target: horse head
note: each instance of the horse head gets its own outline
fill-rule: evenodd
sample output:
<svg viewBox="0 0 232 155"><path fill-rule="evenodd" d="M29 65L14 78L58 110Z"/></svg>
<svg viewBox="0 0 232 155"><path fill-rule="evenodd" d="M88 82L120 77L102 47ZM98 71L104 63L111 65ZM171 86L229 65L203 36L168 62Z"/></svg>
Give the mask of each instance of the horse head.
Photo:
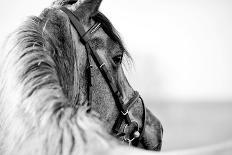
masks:
<svg viewBox="0 0 232 155"><path fill-rule="evenodd" d="M62 15L67 22L71 35L70 40L74 40L75 48L74 53L76 53L77 65L74 76L74 81L78 81L72 84L74 87L70 90L79 89L77 92L70 95L70 99L76 103L76 99L80 96L85 100L87 100L92 111L96 111L100 116L108 132L125 141L132 142L133 145L152 150L160 150L162 142L162 134L163 130L160 121L145 107L142 99L136 91L130 85L123 71L122 63L131 58L115 29L105 15L98 11L102 0L82 0L77 1L74 0L70 1L58 1L53 4L58 6L58 8L61 7ZM83 30L79 30L79 27L83 27ZM66 91L70 91L69 87ZM90 30L94 30L91 33ZM89 100L89 94L91 97Z"/></svg>

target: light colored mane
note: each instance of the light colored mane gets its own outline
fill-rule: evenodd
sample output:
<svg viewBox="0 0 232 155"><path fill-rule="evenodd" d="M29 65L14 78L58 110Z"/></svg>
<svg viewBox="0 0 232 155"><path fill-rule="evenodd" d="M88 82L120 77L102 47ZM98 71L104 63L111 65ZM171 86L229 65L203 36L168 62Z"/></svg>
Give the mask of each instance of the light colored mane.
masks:
<svg viewBox="0 0 232 155"><path fill-rule="evenodd" d="M74 96L79 93L75 88L79 86L77 80L74 79L74 70L78 68L77 63L78 59L75 51L75 45L71 37L71 30L65 18L61 16L57 10L49 9L43 12L40 17L31 17L18 29L11 35L6 44L4 49L1 53L0 78L0 86L1 90L0 103L0 154L80 154L87 153L88 143L93 141L90 135L94 133L94 138L99 137L100 141L95 139L97 146L103 137L111 140L111 136L101 133L106 133L101 127L96 115L88 114L88 107L80 107L79 105L84 103L79 96ZM103 146L108 145L105 141ZM86 137L86 133L91 134Z"/></svg>

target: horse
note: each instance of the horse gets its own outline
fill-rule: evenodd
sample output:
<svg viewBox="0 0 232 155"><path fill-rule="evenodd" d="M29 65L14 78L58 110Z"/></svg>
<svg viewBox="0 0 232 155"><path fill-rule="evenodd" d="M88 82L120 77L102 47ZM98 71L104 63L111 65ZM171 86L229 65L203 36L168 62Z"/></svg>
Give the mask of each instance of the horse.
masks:
<svg viewBox="0 0 232 155"><path fill-rule="evenodd" d="M47 8L38 16L33 16L27 19L7 40L4 48L1 53L0 64L0 154L6 155L9 154L87 154L91 147L87 143L95 141L94 146L101 144L100 148L104 146L132 145L139 148L156 151L161 150L163 130L161 123L144 105L143 101L139 94L131 87L123 71L123 65L132 60L117 32L107 17L98 10L102 1L100 0L56 0L51 6Z"/></svg>

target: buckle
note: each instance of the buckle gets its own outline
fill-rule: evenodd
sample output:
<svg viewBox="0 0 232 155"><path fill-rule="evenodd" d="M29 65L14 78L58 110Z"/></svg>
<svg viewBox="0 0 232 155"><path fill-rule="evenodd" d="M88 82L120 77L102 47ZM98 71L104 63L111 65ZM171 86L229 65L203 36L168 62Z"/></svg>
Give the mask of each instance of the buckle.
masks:
<svg viewBox="0 0 232 155"><path fill-rule="evenodd" d="M125 113L122 111L121 112L125 117L129 112L127 109Z"/></svg>
<svg viewBox="0 0 232 155"><path fill-rule="evenodd" d="M131 124L134 123L136 124L137 130L133 131L133 136L130 140L130 136L129 138L130 134L128 137L128 135L124 135L123 139L126 143L127 141L130 147L131 145L131 143L136 139L140 137L139 126L137 122L138 121L132 121ZM128 126L128 124L127 124L124 126L123 133L126 133L125 130Z"/></svg>

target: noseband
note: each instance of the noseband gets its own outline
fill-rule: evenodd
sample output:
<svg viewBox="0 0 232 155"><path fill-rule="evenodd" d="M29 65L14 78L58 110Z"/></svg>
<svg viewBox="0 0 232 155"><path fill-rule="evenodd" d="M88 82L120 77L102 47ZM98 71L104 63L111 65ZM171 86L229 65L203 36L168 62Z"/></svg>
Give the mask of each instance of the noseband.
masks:
<svg viewBox="0 0 232 155"><path fill-rule="evenodd" d="M129 145L132 144L135 146L137 145L144 131L145 115L145 108L144 103L142 99L137 91L135 91L133 97L125 104L124 104L122 95L121 94L114 82L112 77L98 54L90 45L89 41L94 33L99 29L101 24L100 23L96 23L87 31L85 31L77 16L72 12L66 8L61 6L61 10L66 13L74 27L80 36L81 41L85 46L87 54L87 69L86 71L88 76L87 77L87 83L88 99L89 105L91 105L92 99L92 83L91 76L92 78L91 69L92 67L90 63L90 57L92 57L97 66L109 87L113 96L116 105L120 113L119 114L112 129L112 134L119 138L123 136L123 140L129 143ZM129 111L131 108L139 99L141 100L143 111L143 115L141 119L142 121L142 125L140 128L138 122L136 121L131 119L129 115ZM123 123L124 121L124 125L123 127Z"/></svg>

